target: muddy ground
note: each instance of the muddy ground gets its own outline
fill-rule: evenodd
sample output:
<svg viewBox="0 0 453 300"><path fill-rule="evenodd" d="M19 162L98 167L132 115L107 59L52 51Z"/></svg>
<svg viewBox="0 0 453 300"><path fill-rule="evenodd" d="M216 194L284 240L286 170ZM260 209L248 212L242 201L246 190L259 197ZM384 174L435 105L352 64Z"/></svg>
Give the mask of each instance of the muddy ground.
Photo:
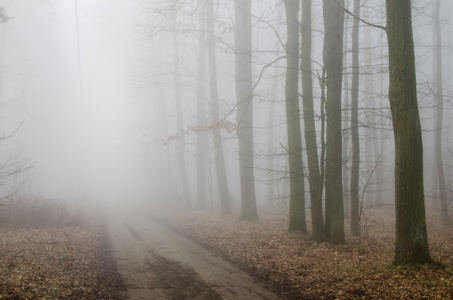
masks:
<svg viewBox="0 0 453 300"><path fill-rule="evenodd" d="M120 212L122 213L109 213L108 230L115 259L118 263L119 272L125 280L125 284L127 288L127 296L133 299L272 299L280 299L280 297L264 287L253 278L220 257L215 255L189 239L177 233L173 230L156 222L136 211Z"/></svg>

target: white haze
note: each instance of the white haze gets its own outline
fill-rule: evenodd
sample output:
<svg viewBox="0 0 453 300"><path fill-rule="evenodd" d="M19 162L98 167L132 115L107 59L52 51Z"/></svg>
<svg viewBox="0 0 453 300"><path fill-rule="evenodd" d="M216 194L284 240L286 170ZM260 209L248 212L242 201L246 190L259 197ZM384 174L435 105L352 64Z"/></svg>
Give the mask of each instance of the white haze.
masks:
<svg viewBox="0 0 453 300"><path fill-rule="evenodd" d="M2 26L3 53L2 106L0 118L3 130L7 135L20 128L8 141L2 141L2 153L10 156L20 154L18 159L27 161L32 168L16 179L15 186L20 188L20 195L81 202L97 200L112 202L147 198L147 162L143 105L145 92L138 82L140 73L137 69L140 55L136 50L143 48L143 29L134 27L139 6L129 1L78 1L81 83L79 79L75 10L74 1L8 1L4 4L11 19Z"/></svg>

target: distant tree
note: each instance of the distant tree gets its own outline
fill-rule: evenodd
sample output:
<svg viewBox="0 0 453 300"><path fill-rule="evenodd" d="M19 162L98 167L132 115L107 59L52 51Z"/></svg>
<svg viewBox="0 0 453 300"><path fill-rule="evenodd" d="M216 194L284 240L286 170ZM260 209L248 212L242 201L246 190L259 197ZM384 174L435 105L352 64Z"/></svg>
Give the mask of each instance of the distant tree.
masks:
<svg viewBox="0 0 453 300"><path fill-rule="evenodd" d="M276 66L273 79L270 100L271 101L270 106L268 123L268 127L269 127L267 136L268 146L268 154L267 167L269 176L268 177L267 203L267 207L271 208L274 206L275 194L275 185L274 180L275 170L275 160L273 156L275 152L274 141L274 132L275 112L275 108L277 93L278 73L278 69Z"/></svg>
<svg viewBox="0 0 453 300"><path fill-rule="evenodd" d="M304 173L302 157L302 143L300 121L299 94L298 92L299 70L299 31L300 29L298 16L299 12L299 0L284 0L287 22L287 42L286 46L287 64L285 93L287 124L289 168L290 182L290 192L289 231L297 231L306 232L305 215L305 200Z"/></svg>
<svg viewBox="0 0 453 300"><path fill-rule="evenodd" d="M428 244L425 211L423 167L423 149L420 119L418 110L415 61L412 27L411 0L386 0L387 20L387 33L389 52L389 97L391 109L395 142L395 198L396 220L396 239L394 265L431 263Z"/></svg>
<svg viewBox="0 0 453 300"><path fill-rule="evenodd" d="M344 0L333 1L329 0L323 0L324 30L324 65L326 72L327 98L326 105L326 118L327 122L326 135L326 176L325 180L326 196L325 203L326 207L325 218L325 226L326 234L330 242L334 244L344 243L345 239L344 234L344 213L342 183L342 144L341 107L342 85L343 63L343 42L344 20Z"/></svg>
<svg viewBox="0 0 453 300"><path fill-rule="evenodd" d="M343 191L344 211L345 219L349 219L350 215L350 185L349 174L350 170L349 155L349 147L351 134L349 129L350 125L350 113L351 109L350 98L350 88L349 75L346 71L343 75L343 104L342 108L343 110L342 114L343 138L342 146L343 164L343 171L342 169L343 177ZM350 20L345 17L344 40L344 51L343 64L345 71L349 68L348 62L349 44L349 28L351 27L349 23L345 23ZM345 8L349 7L350 2L349 0L345 0Z"/></svg>
<svg viewBox="0 0 453 300"><path fill-rule="evenodd" d="M253 94L252 71L252 47L251 0L234 0L235 20L234 28L235 52L235 80L237 104L237 127L239 151L240 176L241 194L241 220L257 220L258 216L256 204L254 169L253 123Z"/></svg>
<svg viewBox="0 0 453 300"><path fill-rule="evenodd" d="M0 23L4 23L8 21L11 18L9 17L8 16L6 10L4 7L0 6Z"/></svg>
<svg viewBox="0 0 453 300"><path fill-rule="evenodd" d="M214 24L215 20L214 15L213 5L210 0L206 0L207 14L207 26L208 34L207 38L208 48L208 55L210 80L209 84L210 88L210 102L211 120L212 124L219 124L220 119L219 116L218 91L215 44L215 39ZM231 211L230 197L224 157L222 137L221 138L220 126L215 126L212 130L213 134L214 150L215 166L219 189L221 209L222 213L229 214Z"/></svg>
<svg viewBox="0 0 453 300"><path fill-rule="evenodd" d="M206 93L206 65L207 59L206 52L206 22L204 18L206 14L206 10L202 6L199 12L200 17L199 24L200 29L199 32L199 48L197 88L197 127L200 129L207 126L207 122ZM197 206L203 209L206 205L207 170L209 159L209 155L208 132L204 130L197 130L196 137L196 151L197 185Z"/></svg>
<svg viewBox="0 0 453 300"><path fill-rule="evenodd" d="M448 213L447 194L444 170L442 154L442 149L443 105L444 101L443 92L443 80L442 47L440 13L440 0L436 0L435 6L434 17L433 39L434 51L433 74L434 72L433 88L435 103L435 120L436 124L435 139L435 167L437 170L437 179L439 190L441 209L441 220L446 223L449 219Z"/></svg>
<svg viewBox="0 0 453 300"><path fill-rule="evenodd" d="M181 133L184 129L182 110L181 91L181 84L179 60L179 51L177 38L176 31L172 35L174 55L174 65L175 95L176 104L177 122L178 129ZM183 189L184 205L190 208L191 204L191 196L189 184L187 176L185 156L185 136L181 135L179 139L178 158L179 168L179 172L182 184Z"/></svg>

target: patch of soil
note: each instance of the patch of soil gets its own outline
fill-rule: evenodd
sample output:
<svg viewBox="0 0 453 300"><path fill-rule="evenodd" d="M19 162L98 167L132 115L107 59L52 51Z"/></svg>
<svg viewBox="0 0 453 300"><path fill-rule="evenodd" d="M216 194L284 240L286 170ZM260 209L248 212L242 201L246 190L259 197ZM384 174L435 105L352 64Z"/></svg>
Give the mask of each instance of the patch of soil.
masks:
<svg viewBox="0 0 453 300"><path fill-rule="evenodd" d="M164 288L171 299L201 299L212 300L223 299L217 292L210 288L194 270L189 267L168 259L162 256L158 255L154 252L153 254L154 260L153 262L148 262L149 267L156 275L159 281L158 285Z"/></svg>
<svg viewBox="0 0 453 300"><path fill-rule="evenodd" d="M105 229L99 224L94 223L84 226L68 226L60 228L53 227L43 228L0 228L0 299L124 299L124 285L114 263Z"/></svg>

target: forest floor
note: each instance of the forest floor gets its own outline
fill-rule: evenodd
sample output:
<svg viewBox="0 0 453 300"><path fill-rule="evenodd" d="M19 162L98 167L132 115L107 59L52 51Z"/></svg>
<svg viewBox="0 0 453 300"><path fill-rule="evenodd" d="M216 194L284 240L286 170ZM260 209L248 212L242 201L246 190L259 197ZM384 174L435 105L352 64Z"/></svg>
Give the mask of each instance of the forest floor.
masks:
<svg viewBox="0 0 453 300"><path fill-rule="evenodd" d="M432 258L441 264L404 267L391 266L394 249L394 231L395 223L391 211L367 210L362 223L362 238L346 235L345 245L331 245L327 243L316 243L306 234L287 233L287 216L280 211L260 211L260 222L240 222L235 214L228 216L204 212L182 211L167 208L150 214L148 218L172 228L175 233L169 233L167 229L157 236L158 242L151 250L147 241L152 238L149 229L158 225L142 225L147 218L131 218L117 221L116 227L111 227L110 223L91 220L63 226L0 226L0 299L125 299L133 287L121 275L122 262L118 260L118 251L113 251L117 242L111 232L119 235L121 230L129 233L155 261L147 263L161 283L167 279L163 292L176 291L174 273L188 278L179 278L188 284L199 283L201 292L217 293L222 299L222 288L211 284L196 268L188 268L176 263L176 258L184 256L178 249L170 253L163 239L169 236L177 236L176 232L189 238L213 253L206 255L221 258L240 268L253 277L253 284L263 285L284 299L453 299L453 225L438 223L438 213L427 212L430 249ZM184 246L190 255L204 253L200 246L195 249ZM133 250L132 243L125 243L127 251ZM246 278L238 272L232 278ZM184 294L188 289L182 288ZM130 272L131 276L138 272Z"/></svg>
<svg viewBox="0 0 453 300"><path fill-rule="evenodd" d="M433 212L427 213L430 250L432 258L438 263L431 265L396 267L391 264L394 252L395 223L392 210L369 209L362 223L362 234L360 238L347 234L345 245L331 245L327 243L316 243L308 235L292 233L287 233L287 218L283 213L276 211L270 212L260 211L260 222L240 222L237 215L228 216L197 212L155 213L154 218L196 241L217 254L239 266L278 291L283 298L296 299L453 299L453 224L443 224L438 221L438 214ZM344 224L347 231L349 224Z"/></svg>
<svg viewBox="0 0 453 300"><path fill-rule="evenodd" d="M104 226L97 222L90 222L83 225L32 227L0 227L0 299L124 299L125 286L118 272L110 250L110 243Z"/></svg>

